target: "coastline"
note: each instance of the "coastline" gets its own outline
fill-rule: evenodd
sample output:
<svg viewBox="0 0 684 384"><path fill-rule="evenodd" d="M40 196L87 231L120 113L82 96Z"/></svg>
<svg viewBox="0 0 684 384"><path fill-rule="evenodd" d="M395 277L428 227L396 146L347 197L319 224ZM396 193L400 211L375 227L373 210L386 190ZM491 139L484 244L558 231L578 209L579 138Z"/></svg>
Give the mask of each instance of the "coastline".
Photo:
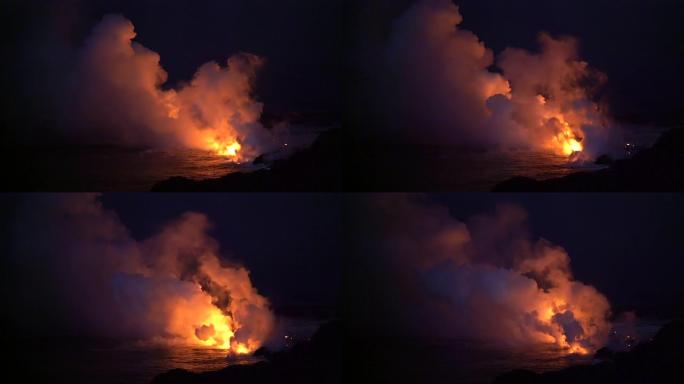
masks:
<svg viewBox="0 0 684 384"><path fill-rule="evenodd" d="M684 128L674 128L662 135L652 147L644 150L627 159L617 160L609 168L591 172L579 172L563 177L545 180L537 180L525 177L515 177L500 183L494 188L493 192L661 192L684 191Z"/></svg>

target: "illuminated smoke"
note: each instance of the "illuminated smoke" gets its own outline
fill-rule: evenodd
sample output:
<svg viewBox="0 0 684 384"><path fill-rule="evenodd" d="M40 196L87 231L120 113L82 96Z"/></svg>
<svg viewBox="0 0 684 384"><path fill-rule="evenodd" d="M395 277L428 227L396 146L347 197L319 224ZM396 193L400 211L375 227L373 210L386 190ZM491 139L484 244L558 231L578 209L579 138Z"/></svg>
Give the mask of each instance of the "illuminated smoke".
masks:
<svg viewBox="0 0 684 384"><path fill-rule="evenodd" d="M527 213L519 206L501 205L493 212L473 217L465 222L454 219L446 207L431 205L416 196L385 196L369 200L364 206L374 229L371 240L381 252L366 257L379 258L380 267L389 282L383 294L381 313L375 315L409 333L431 337L468 338L506 346L555 345L568 353L589 353L604 345L611 327L607 319L610 309L607 299L594 288L573 278L569 257L565 250L544 239L532 239L527 228Z"/></svg>
<svg viewBox="0 0 684 384"><path fill-rule="evenodd" d="M176 89L162 89L168 75L161 66L158 54L133 41L136 36L133 24L122 16L108 15L96 26L81 52L76 80L75 120L84 135L100 142L158 147L178 147L208 150L237 161L249 160L276 147L278 138L258 122L263 108L252 96L254 77L264 61L259 56L243 53L230 57L225 67L213 61L202 65L189 83Z"/></svg>
<svg viewBox="0 0 684 384"><path fill-rule="evenodd" d="M596 103L591 100L592 93L606 80L604 75L592 69L579 58L576 40L569 38L556 39L546 34L539 34L540 53L532 53L519 49L507 48L496 60L492 51L473 33L458 27L463 20L458 7L449 0L421 0L413 6L396 21L388 52L389 66L393 74L393 109L397 124L415 141L429 144L440 143L507 149L528 149L548 151L567 156L583 152L595 156L608 139L608 121ZM490 70L495 64L500 73Z"/></svg>
<svg viewBox="0 0 684 384"><path fill-rule="evenodd" d="M204 214L190 212L165 225L159 233L142 241L134 240L115 214L103 208L95 195L56 195L27 198L15 228L20 234L33 233L31 237L19 236L15 242L16 254L23 255L19 262L38 265L56 276L49 289L55 292L57 312L63 311L67 327L89 336L142 340L148 343L176 344L225 349L232 353L249 353L260 347L267 339L273 327L274 319L268 300L257 292L245 267L228 263L219 257L219 244L206 233L211 226Z"/></svg>

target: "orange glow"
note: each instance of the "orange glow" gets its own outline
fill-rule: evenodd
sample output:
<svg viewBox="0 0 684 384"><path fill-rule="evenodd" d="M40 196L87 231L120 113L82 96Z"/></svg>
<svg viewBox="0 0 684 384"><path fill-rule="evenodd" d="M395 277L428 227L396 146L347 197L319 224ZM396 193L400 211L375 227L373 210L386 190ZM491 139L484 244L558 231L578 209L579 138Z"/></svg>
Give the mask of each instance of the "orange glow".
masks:
<svg viewBox="0 0 684 384"><path fill-rule="evenodd" d="M180 344L217 349L221 349L233 354L251 354L261 346L262 340L251 338L241 342L235 341L235 333L242 327L235 319L223 313L213 304L210 296L197 285L192 288L193 295L188 299L181 299L169 302L171 315L167 329L170 334L177 336Z"/></svg>
<svg viewBox="0 0 684 384"><path fill-rule="evenodd" d="M194 338L189 341L196 342L201 345L221 349L230 349L230 339L234 336L234 332L230 325L230 318L223 316L218 309L214 308L210 312L208 317L199 327L209 330L206 335L201 335L196 327Z"/></svg>
<svg viewBox="0 0 684 384"><path fill-rule="evenodd" d="M534 337L539 343L550 344L555 344L564 350L569 354L578 354L585 355L591 353L590 349L584 346L579 341L574 341L568 342L567 336L563 330L555 320L555 317L561 315L565 312L571 310L579 323L584 324L590 322L588 314L584 313L576 307L569 304L561 298L552 296L549 301L541 304L539 308L532 312L537 314L537 319L546 331L538 333ZM552 291L547 292L551 295L556 295L560 296L560 292Z"/></svg>
<svg viewBox="0 0 684 384"><path fill-rule="evenodd" d="M558 142L560 150L563 155L569 156L583 151L583 146L573 133L569 129L564 131L560 134L555 137Z"/></svg>
<svg viewBox="0 0 684 384"><path fill-rule="evenodd" d="M231 158L235 159L239 159L239 153L242 148L241 144L237 141L227 142L221 143L215 140L210 140L210 146L217 155Z"/></svg>
<svg viewBox="0 0 684 384"><path fill-rule="evenodd" d="M537 95L537 100L540 106L543 110L542 117L542 124L553 126L557 132L553 138L548 142L547 147L557 154L569 157L577 153L581 153L584 149L582 132L578 127L584 120L585 116L573 116L573 113L564 113L553 107L543 95Z"/></svg>
<svg viewBox="0 0 684 384"><path fill-rule="evenodd" d="M77 105L89 123L106 125L111 131L112 139L127 144L211 151L230 160L243 162L251 160L270 149L276 142L271 132L260 123L263 106L254 96L254 80L264 61L261 57L247 53L233 54L225 63L207 62L199 67L190 81L176 87L167 87L168 74L160 64L159 54L134 41L137 36L132 22L121 16L108 14L95 29L82 56L83 77L78 80L83 86L77 95ZM101 105L113 106L103 112Z"/></svg>

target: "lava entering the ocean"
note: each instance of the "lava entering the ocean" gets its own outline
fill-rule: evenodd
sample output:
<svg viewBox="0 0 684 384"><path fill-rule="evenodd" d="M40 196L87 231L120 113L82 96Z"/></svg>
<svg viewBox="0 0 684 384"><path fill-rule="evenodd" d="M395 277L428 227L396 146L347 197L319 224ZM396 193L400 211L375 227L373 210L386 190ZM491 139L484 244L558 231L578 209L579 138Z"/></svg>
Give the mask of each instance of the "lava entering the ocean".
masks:
<svg viewBox="0 0 684 384"><path fill-rule="evenodd" d="M589 285L573 279L568 252L546 240L532 238L527 228L527 212L518 206L500 205L494 212L475 216L464 222L454 219L446 207L424 203L420 197L392 195L369 200L363 211L370 215L374 233L379 235L382 252L378 258L391 276L388 281L401 281L389 288L385 297L387 314L376 314L412 333L443 338L467 338L507 346L554 345L569 354L588 354L603 346L610 330L610 305L605 296Z"/></svg>
<svg viewBox="0 0 684 384"><path fill-rule="evenodd" d="M169 77L160 64L160 55L134 41L136 34L133 24L122 16L108 15L97 25L82 51L76 75L75 109L73 116L85 137L92 136L92 140L105 141L127 145L162 147L179 147L205 150L237 162L249 161L261 154L282 146L281 139L271 130L265 128L259 121L264 106L252 95L257 71L263 66L264 59L252 54L242 53L231 56L224 67L213 61L200 66L191 81L174 88L163 87Z"/></svg>
<svg viewBox="0 0 684 384"><path fill-rule="evenodd" d="M211 225L206 215L188 211L177 219L166 223L157 233L143 240L134 239L115 213L103 208L97 195L73 195L36 197L31 202L41 214L37 223L31 215L26 220L27 227L42 229L36 234L46 239L46 249L40 249L41 254L51 255L53 273L60 276L57 296L62 297L64 310L76 318L75 324L96 336L135 341L144 344L212 348L224 350L231 354L249 354L261 347L271 334L275 319L268 299L259 293L252 283L249 270L220 255L219 242L208 234ZM29 250L33 245L24 245Z"/></svg>
<svg viewBox="0 0 684 384"><path fill-rule="evenodd" d="M450 0L419 0L396 20L387 53L388 73L392 78L388 98L390 119L414 141L430 144L470 145L476 148L519 149L549 152L574 160L598 155L608 141L610 123L596 100L600 88L608 78L580 58L577 40L567 37L556 38L546 33L539 34L538 41L540 48L538 52L515 48L506 48L497 56L472 32L461 28L463 18L458 7Z"/></svg>

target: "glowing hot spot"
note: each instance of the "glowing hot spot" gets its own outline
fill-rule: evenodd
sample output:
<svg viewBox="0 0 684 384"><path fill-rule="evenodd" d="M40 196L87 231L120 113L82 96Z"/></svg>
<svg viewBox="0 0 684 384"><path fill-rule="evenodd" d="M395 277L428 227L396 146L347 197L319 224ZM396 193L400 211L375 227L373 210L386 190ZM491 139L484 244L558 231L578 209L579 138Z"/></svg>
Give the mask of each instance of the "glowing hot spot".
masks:
<svg viewBox="0 0 684 384"><path fill-rule="evenodd" d="M559 298L553 298L550 302L543 304L542 309L535 312L539 314L537 318L547 331L543 333L539 333L537 338L539 342L543 343L554 344L563 349L569 354L578 354L585 355L590 353L590 350L576 341L568 341L568 338L558 323L554 321L555 317L562 314L571 308L565 301ZM582 320L580 312L573 315L580 315L578 320Z"/></svg>
<svg viewBox="0 0 684 384"><path fill-rule="evenodd" d="M230 349L230 343L231 339L234 335L234 332L230 325L231 321L230 317L224 316L216 307L210 311L209 315L202 324L195 328L194 338L191 342L208 347L212 347L220 349Z"/></svg>
<svg viewBox="0 0 684 384"><path fill-rule="evenodd" d="M566 137L560 139L562 147L562 153L567 156L571 156L575 153L583 152L583 147L581 143L576 138L572 137Z"/></svg>
<svg viewBox="0 0 684 384"><path fill-rule="evenodd" d="M581 142L582 138L579 137L575 134L570 125L563 116L556 118L562 122L563 130L555 138L557 143L556 147L560 149L561 154L566 156L570 156L576 153L582 152L584 148Z"/></svg>
<svg viewBox="0 0 684 384"><path fill-rule="evenodd" d="M242 147L240 143L236 141L226 143L222 143L214 140L212 140L210 146L217 155L232 158L238 158L239 153Z"/></svg>

